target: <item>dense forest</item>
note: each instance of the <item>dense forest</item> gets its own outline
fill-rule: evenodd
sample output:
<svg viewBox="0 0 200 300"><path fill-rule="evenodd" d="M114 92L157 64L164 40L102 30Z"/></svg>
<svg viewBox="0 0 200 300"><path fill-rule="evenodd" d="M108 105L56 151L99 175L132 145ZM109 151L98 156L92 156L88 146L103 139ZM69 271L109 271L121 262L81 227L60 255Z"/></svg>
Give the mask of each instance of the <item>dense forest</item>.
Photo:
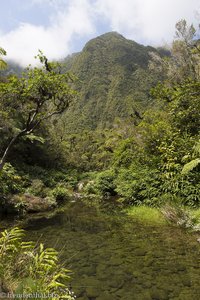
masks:
<svg viewBox="0 0 200 300"><path fill-rule="evenodd" d="M176 214L180 218L180 208L200 208L200 137L199 133L200 123L200 44L197 31L183 19L176 24L176 36L170 48L155 48L138 44L115 32L107 33L88 42L80 53L76 53L59 62L50 62L41 51L38 55L41 67L21 69L11 63L6 65L6 52L1 47L0 108L0 209L2 216L13 214L24 215L28 212L35 212L49 210L61 205L76 195L78 198L107 203L114 202L119 208L144 205L163 209L166 216L175 220L173 206L177 207ZM12 232L14 240L17 234L15 245L10 244L17 252L19 248L24 251L26 245L21 244L22 231ZM0 274L7 262L5 246L0 254L4 258L0 264ZM53 264L57 261L56 254L47 249L52 257ZM182 224L189 225L185 214L181 215L183 220ZM0 250L7 237L5 233L0 242ZM66 278L66 269L57 278ZM41 245L40 254L45 251ZM60 284L55 284L55 292ZM51 276L52 284L56 279ZM41 277L43 272L38 272Z"/></svg>
<svg viewBox="0 0 200 300"><path fill-rule="evenodd" d="M65 197L69 190L74 190L79 181L83 181L84 193L105 197L114 196L122 203L135 205L144 204L159 206L167 201L179 201L183 204L198 207L199 203L199 95L199 42L195 38L196 30L181 20L176 26L176 37L170 50L145 47L129 40L116 33L107 33L87 43L82 52L70 56L60 63L49 63L43 54L39 53L39 58L44 65L43 69L29 69L19 76L11 75L1 77L1 156L5 154L5 150L12 139L16 139L6 156L6 162L1 173L1 195L5 200L14 194L21 198L25 192L42 197Z"/></svg>

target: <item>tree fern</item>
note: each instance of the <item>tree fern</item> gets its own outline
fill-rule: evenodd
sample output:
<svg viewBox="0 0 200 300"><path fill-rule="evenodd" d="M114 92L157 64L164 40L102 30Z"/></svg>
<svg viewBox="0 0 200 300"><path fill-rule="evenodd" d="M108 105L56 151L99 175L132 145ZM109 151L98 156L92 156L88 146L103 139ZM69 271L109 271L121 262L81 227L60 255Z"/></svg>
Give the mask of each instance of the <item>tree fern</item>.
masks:
<svg viewBox="0 0 200 300"><path fill-rule="evenodd" d="M198 157L194 159L188 163L184 165L183 169L182 170L182 174L185 175L186 175L200 164L200 157ZM198 155L200 156L200 141L195 145L194 150L194 154L195 156Z"/></svg>

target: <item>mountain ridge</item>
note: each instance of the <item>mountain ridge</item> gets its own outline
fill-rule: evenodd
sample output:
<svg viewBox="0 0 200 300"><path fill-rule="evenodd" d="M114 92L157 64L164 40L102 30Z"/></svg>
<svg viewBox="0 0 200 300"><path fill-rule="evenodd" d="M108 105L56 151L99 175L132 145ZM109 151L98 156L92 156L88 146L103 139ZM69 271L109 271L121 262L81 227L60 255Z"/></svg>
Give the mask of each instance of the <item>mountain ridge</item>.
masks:
<svg viewBox="0 0 200 300"><path fill-rule="evenodd" d="M148 71L148 65L150 58L149 52L159 52L151 46L144 46L127 39L117 32L108 32L93 39L87 42L82 51L73 55L72 57L68 57L64 60L65 70L70 71L78 77L80 81L75 85L80 94L79 100L69 110L65 115L68 121L68 127L70 131L74 131L86 129L91 129L108 127L112 126L115 118L128 118L136 110L143 112L149 101L149 90L158 80Z"/></svg>

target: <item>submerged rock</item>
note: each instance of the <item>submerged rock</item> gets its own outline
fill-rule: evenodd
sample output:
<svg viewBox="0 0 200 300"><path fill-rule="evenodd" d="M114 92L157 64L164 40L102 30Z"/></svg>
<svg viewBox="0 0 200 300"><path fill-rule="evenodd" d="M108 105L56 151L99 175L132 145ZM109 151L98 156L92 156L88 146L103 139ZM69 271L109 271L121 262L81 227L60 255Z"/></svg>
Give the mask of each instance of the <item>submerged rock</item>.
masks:
<svg viewBox="0 0 200 300"><path fill-rule="evenodd" d="M99 280L92 277L87 276L81 280L81 284L84 288L85 287L86 294L88 298L95 298L99 296L101 292L101 282Z"/></svg>
<svg viewBox="0 0 200 300"><path fill-rule="evenodd" d="M167 300L169 299L168 294L168 292L167 291L156 288L152 288L150 291L150 293L151 297L155 300Z"/></svg>
<svg viewBox="0 0 200 300"><path fill-rule="evenodd" d="M111 294L107 292L104 292L104 293L100 295L100 296L95 299L97 300L116 300L116 298Z"/></svg>

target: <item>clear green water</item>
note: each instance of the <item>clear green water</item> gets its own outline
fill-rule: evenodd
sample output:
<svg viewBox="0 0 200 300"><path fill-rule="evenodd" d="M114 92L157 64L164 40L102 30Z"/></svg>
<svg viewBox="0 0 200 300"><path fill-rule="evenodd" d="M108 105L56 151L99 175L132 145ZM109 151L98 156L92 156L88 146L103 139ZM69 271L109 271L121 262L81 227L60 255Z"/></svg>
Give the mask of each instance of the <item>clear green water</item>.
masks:
<svg viewBox="0 0 200 300"><path fill-rule="evenodd" d="M50 219L42 219L29 222L26 227L28 231L28 239L36 240L39 239L47 246L52 246L61 251L61 259L67 267L73 271L71 285L79 300L148 300L152 299L159 300L165 299L196 300L200 299L200 244L196 241L197 237L177 228L166 226L157 227L138 223L134 219L121 214L107 214L99 209L77 202L68 204L63 212Z"/></svg>

